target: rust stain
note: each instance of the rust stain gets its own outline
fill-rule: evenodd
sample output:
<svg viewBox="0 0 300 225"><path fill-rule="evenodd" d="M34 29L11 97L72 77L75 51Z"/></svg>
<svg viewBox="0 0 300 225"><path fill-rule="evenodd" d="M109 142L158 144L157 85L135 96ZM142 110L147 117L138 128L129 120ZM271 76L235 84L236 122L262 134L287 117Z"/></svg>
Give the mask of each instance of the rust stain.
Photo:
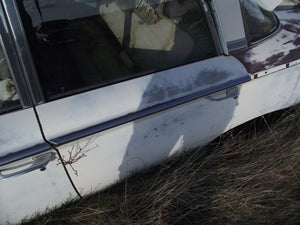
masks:
<svg viewBox="0 0 300 225"><path fill-rule="evenodd" d="M297 46L300 45L300 37L299 37L295 40L294 40L293 44Z"/></svg>
<svg viewBox="0 0 300 225"><path fill-rule="evenodd" d="M247 70L250 74L254 74L260 71L264 70L269 69L276 66L287 64L300 58L300 40L299 33L300 35L300 30L299 26L300 20L296 19L282 19L282 27L278 34L275 34L275 38L271 38L262 43L232 55L241 62L245 66ZM264 53L269 52L269 56L264 59L258 60L252 52L258 52L263 51ZM286 40L281 49L277 42L281 40ZM274 43L267 46L266 45L262 46L266 42ZM278 53L274 54L271 52L274 52L274 49L279 50ZM287 32L292 34L287 37Z"/></svg>
<svg viewBox="0 0 300 225"><path fill-rule="evenodd" d="M288 23L283 25L282 26L283 29L293 33L295 33L299 34L300 32L300 28L298 27L299 26L294 24Z"/></svg>

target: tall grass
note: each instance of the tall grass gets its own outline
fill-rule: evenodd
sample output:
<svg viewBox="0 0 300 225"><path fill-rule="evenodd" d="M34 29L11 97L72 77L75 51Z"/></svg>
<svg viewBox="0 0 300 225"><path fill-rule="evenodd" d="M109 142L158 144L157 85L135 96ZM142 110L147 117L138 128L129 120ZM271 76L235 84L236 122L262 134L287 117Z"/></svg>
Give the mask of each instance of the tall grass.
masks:
<svg viewBox="0 0 300 225"><path fill-rule="evenodd" d="M185 154L165 162L159 166L138 174L124 182L108 190L69 204L48 214L34 219L29 224L300 224L300 105L291 108L267 115L251 121L226 133L204 148L191 151Z"/></svg>

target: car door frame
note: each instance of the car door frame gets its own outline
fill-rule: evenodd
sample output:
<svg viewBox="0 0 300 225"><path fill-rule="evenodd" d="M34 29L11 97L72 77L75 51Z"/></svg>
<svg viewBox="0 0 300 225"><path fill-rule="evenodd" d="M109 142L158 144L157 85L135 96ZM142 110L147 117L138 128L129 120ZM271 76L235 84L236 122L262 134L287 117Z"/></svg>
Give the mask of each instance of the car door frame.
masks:
<svg viewBox="0 0 300 225"><path fill-rule="evenodd" d="M226 53L226 44L222 43L224 40L219 38L212 14L210 14L210 8L204 0L201 0L202 8L209 26L218 56L215 62L212 60L203 61L177 67L157 73L145 75L141 77L125 81L112 85L78 94L74 97L82 96L83 102L87 95L95 95L100 96L103 91L103 96L123 86L125 92L131 88L140 86L142 92L143 81L146 85L148 79L155 77L164 76L163 73L167 73L171 79L172 73L180 73L180 67L183 73L185 68L197 68L201 64L209 63L211 68L215 67L215 63L225 62L226 61L235 63L236 67L240 67L240 75L230 75L227 80L219 79L220 82L206 87L197 87L191 91L185 91L162 101L158 100L142 107L134 109L136 105L127 110L117 113L112 116L105 116L95 121L89 122L81 122L80 127L74 127L66 130L62 130L51 125L59 125L63 123L57 121L54 116L69 115L69 113L61 113L60 109L67 106L67 102L72 100L73 96L68 97L49 102L45 102L40 86L37 82L37 75L27 42L20 18L17 12L17 8L15 1L3 0L6 10L10 12L8 19L13 30L18 51L20 55L22 66L26 72L26 77L35 99L34 103L41 124L42 130L48 142L55 148L59 150L60 146L67 144L75 140L106 131L131 122L148 117L157 113L162 112L186 103L192 102L198 99L203 99L216 102L220 100L235 99L238 94L238 85L250 80L248 74L238 62L229 56L219 56ZM74 159L69 158L71 154L68 150L60 153L64 155L59 163L72 168L72 160L75 161L83 155L77 154ZM49 128L47 121L49 118L47 112L50 108L57 112L49 116L54 117ZM214 96L220 94L224 97L214 99ZM73 171L69 168L69 174L73 177ZM230 94L230 90L235 87L236 88L234 92ZM189 75L192 83L193 75ZM111 107L111 111L117 112L119 110L114 110ZM78 118L84 118L83 114ZM217 136L222 133L218 133Z"/></svg>
<svg viewBox="0 0 300 225"><path fill-rule="evenodd" d="M1 133L0 142L0 201L5 204L0 204L0 224L20 223L22 219L31 217L39 213L44 213L50 207L59 206L67 200L77 198L78 194L67 174L64 165L57 165L56 159L61 155L44 139L34 105L32 93L28 87L28 81L24 75L25 67L20 61L20 57L21 53L17 51L16 44L16 34L8 22L8 14L1 1L0 6L0 44L11 76L16 90L20 100L20 107L11 111L5 112L0 115L0 120L1 124L0 129ZM24 48L21 52L25 52Z"/></svg>
<svg viewBox="0 0 300 225"><path fill-rule="evenodd" d="M6 14L2 8L2 4L0 7L0 15L1 19L0 24L0 35L1 33L0 43L6 59L8 67L20 99L21 108L22 109L2 114L0 117L6 117L6 115L13 114L17 116L18 114L22 114L22 111L31 111L30 123L35 125L31 127L29 125L28 129L38 129L38 133L35 138L35 141L28 143L23 151L18 151L14 154L10 151L17 151L14 149L9 149L9 145L5 152L11 153L4 157L5 153L1 153L1 164L7 163L33 154L49 150L51 147L47 144L45 142L40 132L40 128L35 113L32 102L32 98L27 87L27 84L23 76L23 70L19 61L18 58L12 36L10 27L6 24Z"/></svg>

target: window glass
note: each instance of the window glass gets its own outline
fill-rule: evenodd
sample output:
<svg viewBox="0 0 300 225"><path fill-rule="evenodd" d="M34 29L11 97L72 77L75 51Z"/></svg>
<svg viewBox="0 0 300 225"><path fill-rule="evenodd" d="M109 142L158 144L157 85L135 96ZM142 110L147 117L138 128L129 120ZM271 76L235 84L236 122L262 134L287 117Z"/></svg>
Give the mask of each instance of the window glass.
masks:
<svg viewBox="0 0 300 225"><path fill-rule="evenodd" d="M18 0L18 7L31 49L41 84L45 97L49 100L53 99L138 76L211 57L217 55L202 11L198 1L192 0L37 0Z"/></svg>
<svg viewBox="0 0 300 225"><path fill-rule="evenodd" d="M278 22L274 14L273 13L262 8L255 2L252 0L241 0L241 5L244 18L244 20L247 32L251 42L255 42L269 35L276 30L278 26Z"/></svg>
<svg viewBox="0 0 300 225"><path fill-rule="evenodd" d="M16 109L20 108L21 107L19 97L16 90L10 73L2 50L0 46L0 114Z"/></svg>

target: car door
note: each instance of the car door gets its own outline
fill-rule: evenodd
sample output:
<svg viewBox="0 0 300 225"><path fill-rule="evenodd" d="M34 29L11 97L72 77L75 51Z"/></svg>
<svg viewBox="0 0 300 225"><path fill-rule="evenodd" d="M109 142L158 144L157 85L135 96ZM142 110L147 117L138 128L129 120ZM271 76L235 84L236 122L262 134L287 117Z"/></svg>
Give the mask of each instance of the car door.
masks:
<svg viewBox="0 0 300 225"><path fill-rule="evenodd" d="M153 4L143 0L138 5L133 1L102 1L52 0L38 3L37 1L16 1L17 5L5 0L5 3L17 10L24 26L34 65L40 84L40 97L36 108L45 137L61 154L62 158L57 160L57 164L66 166L71 177L80 194L84 194L103 189L129 176L136 171L152 166L173 155L206 144L224 132L233 115L238 100L240 84L250 80L248 73L236 59L230 56L224 56L205 1L157 1Z"/></svg>
<svg viewBox="0 0 300 225"><path fill-rule="evenodd" d="M36 213L41 213L45 212L47 208L58 206L70 198L75 198L77 195L70 182L62 166L57 164L55 160L58 156L57 152L49 145L44 141L32 102L21 72L19 65L10 36L10 32L5 20L5 15L0 6L0 95L0 224L12 224L19 223L23 218L32 216Z"/></svg>

